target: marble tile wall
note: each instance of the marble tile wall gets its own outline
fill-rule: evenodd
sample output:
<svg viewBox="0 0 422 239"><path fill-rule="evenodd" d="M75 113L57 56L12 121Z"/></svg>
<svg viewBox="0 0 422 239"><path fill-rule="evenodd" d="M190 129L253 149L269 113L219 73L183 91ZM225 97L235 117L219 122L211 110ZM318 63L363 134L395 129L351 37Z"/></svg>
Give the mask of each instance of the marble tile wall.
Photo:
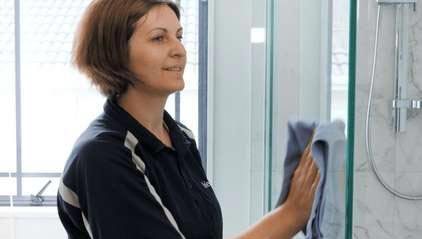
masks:
<svg viewBox="0 0 422 239"><path fill-rule="evenodd" d="M377 6L375 0L359 0L357 53L356 109L355 114L355 150L354 187L353 238L366 239L414 239L421 238L422 232L422 201L410 201L397 198L384 189L375 176L368 162L365 143L365 122L370 82L370 77L373 55ZM393 6L387 6L382 9L381 35L379 39L379 48L378 62L373 100L373 149L375 161L380 174L388 184L402 193L422 195L422 110L412 110L408 112L407 131L396 136L392 129L391 102L393 98L394 76L394 27L395 11ZM416 99L422 99L422 3L417 3L416 12L410 12L410 54L409 59L410 65L408 91L409 98Z"/></svg>

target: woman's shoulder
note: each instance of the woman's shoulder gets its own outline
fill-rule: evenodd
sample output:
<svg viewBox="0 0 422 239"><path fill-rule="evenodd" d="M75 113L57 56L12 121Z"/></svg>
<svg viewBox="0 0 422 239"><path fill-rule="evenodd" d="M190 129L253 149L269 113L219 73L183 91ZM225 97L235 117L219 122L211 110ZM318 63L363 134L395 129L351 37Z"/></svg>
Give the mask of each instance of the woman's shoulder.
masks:
<svg viewBox="0 0 422 239"><path fill-rule="evenodd" d="M131 156L130 155L130 151L126 148L124 143L125 139L125 132L116 128L108 127L98 122L94 121L78 138L73 146L71 153L68 160L68 164L76 160L80 163L89 163L91 164L104 163L104 161L117 160Z"/></svg>

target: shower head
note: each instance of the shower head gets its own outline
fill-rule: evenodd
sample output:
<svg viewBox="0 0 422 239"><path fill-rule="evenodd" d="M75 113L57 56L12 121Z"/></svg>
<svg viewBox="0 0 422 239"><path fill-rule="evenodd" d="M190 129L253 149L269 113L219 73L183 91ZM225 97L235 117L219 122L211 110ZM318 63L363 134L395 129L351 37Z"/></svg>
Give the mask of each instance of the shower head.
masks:
<svg viewBox="0 0 422 239"><path fill-rule="evenodd" d="M377 0L375 1L379 4L416 4L417 0Z"/></svg>

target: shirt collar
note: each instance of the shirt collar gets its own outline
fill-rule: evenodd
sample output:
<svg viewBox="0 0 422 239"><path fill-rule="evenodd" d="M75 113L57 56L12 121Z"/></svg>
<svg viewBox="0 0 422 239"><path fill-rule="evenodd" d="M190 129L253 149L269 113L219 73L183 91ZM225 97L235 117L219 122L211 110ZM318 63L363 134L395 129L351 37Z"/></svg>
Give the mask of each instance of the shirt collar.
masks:
<svg viewBox="0 0 422 239"><path fill-rule="evenodd" d="M128 130L137 138L141 145L148 147L154 154L162 150L166 147L159 139L133 117L119 105L117 103L116 99L111 98L107 100L104 106L104 110L105 114L109 116L113 119L121 124ZM164 111L163 119L165 123L168 127L171 140L174 148L179 155L184 154L189 146L190 142L178 126L176 122L167 111Z"/></svg>

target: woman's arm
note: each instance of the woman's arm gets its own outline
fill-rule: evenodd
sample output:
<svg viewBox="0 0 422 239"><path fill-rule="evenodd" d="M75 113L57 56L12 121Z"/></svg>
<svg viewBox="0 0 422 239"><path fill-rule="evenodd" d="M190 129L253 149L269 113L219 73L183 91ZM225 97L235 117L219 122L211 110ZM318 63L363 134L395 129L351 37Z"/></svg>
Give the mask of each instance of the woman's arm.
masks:
<svg viewBox="0 0 422 239"><path fill-rule="evenodd" d="M305 150L298 166L294 173L288 197L285 203L275 209L266 215L259 221L244 232L236 237L236 239L253 239L257 238L262 239L287 239L291 238L304 227L309 217L314 199L314 195L320 178L319 173L314 161L311 156L310 151L310 145L308 145Z"/></svg>

